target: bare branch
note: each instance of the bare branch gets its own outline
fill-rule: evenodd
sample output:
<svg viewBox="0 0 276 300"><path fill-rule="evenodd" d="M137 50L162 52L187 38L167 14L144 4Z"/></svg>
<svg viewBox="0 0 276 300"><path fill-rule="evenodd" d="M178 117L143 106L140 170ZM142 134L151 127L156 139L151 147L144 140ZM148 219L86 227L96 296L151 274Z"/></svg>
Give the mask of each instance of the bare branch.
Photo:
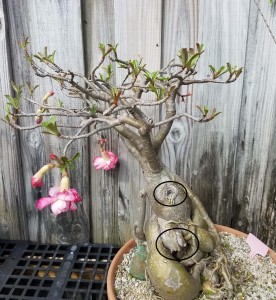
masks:
<svg viewBox="0 0 276 300"><path fill-rule="evenodd" d="M236 81L237 78L236 77L230 80L223 81L219 81L214 79L209 79L193 80L187 80L183 81L182 85L198 84L207 83L224 84L232 83L232 82Z"/></svg>

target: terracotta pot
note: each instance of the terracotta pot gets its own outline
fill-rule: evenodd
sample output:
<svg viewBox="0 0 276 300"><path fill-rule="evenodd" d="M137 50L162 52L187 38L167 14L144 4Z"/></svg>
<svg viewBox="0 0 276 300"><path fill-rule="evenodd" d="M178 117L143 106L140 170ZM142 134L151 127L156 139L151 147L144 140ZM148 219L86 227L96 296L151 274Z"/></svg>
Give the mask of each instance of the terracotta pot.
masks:
<svg viewBox="0 0 276 300"><path fill-rule="evenodd" d="M108 299L111 300L117 300L117 299L114 286L115 282L115 276L118 265L122 262L123 258L123 255L127 253L133 248L136 246L135 240L131 239L120 249L112 261L112 262L109 269L107 279L107 289ZM245 237L248 235L244 233L234 229L224 226L220 225L216 225L218 232L227 232L240 237ZM272 250L270 248L268 253L272 259L275 264L276 264L276 253Z"/></svg>

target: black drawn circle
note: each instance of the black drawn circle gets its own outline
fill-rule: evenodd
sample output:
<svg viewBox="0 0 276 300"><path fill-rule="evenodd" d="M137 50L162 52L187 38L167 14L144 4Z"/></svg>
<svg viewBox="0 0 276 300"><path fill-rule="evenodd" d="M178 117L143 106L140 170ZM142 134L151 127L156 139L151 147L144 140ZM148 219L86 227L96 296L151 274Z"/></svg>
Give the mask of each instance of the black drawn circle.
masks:
<svg viewBox="0 0 276 300"><path fill-rule="evenodd" d="M199 240L197 236L194 233L187 229L177 227L175 228L171 228L164 231L160 233L156 240L155 245L156 249L160 255L169 260L181 261L186 260L190 258L196 254L199 249ZM181 259L177 259L168 257L162 254L158 248L157 243L158 243L158 239L166 232L171 230L184 230L190 232L196 238L197 242L197 247L194 253L188 257Z"/></svg>
<svg viewBox="0 0 276 300"><path fill-rule="evenodd" d="M188 195L187 190L181 183L174 181L165 181L161 183L156 186L153 192L154 199L160 204L164 206L170 207L174 207L179 205L183 203L184 203L184 202L187 198ZM171 204L164 204L158 200L157 199L155 195L156 191L157 188L161 185L165 183L167 183L170 182L176 183L182 186L185 191L186 196L184 198L180 203L169 205Z"/></svg>

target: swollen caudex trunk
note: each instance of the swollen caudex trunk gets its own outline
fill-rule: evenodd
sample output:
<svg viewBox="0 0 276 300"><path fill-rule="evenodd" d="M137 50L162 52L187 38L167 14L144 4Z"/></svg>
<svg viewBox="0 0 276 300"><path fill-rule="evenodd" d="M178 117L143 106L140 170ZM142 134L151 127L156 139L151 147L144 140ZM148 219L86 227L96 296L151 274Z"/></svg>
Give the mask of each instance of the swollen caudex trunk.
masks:
<svg viewBox="0 0 276 300"><path fill-rule="evenodd" d="M147 185L146 190L149 201L154 212L150 219L145 226L145 233L148 247L147 272L151 281L159 294L166 300L192 300L197 296L202 288L201 275L205 277L206 282L205 286L211 286L219 283L217 274L208 264L208 260L204 259L207 253L212 252L219 244L219 240L213 224L207 216L192 192L177 175L172 174L169 170L164 167L161 172L155 174L144 169L144 173ZM211 289L213 296L209 299L221 299L221 292Z"/></svg>

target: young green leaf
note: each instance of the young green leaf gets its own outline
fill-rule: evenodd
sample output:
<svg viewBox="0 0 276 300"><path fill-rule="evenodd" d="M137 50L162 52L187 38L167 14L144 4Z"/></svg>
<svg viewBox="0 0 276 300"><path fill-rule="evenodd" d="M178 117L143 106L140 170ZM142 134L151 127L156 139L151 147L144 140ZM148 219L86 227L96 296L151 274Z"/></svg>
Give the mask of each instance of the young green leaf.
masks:
<svg viewBox="0 0 276 300"><path fill-rule="evenodd" d="M236 74L236 78L238 78L242 72L243 70L242 66L241 68L240 68L237 70L235 76Z"/></svg>
<svg viewBox="0 0 276 300"><path fill-rule="evenodd" d="M156 87L153 85L155 84L149 83L148 87L150 88L148 89L157 95L158 94L157 91Z"/></svg>
<svg viewBox="0 0 276 300"><path fill-rule="evenodd" d="M41 123L41 124L44 128L48 130L48 133L58 136L60 136L61 135L57 127L56 120L54 116L51 116L49 119Z"/></svg>
<svg viewBox="0 0 276 300"><path fill-rule="evenodd" d="M41 62L43 62L43 60L42 56L35 54L32 56L36 58Z"/></svg>
<svg viewBox="0 0 276 300"><path fill-rule="evenodd" d="M160 78L158 76L159 72L158 71L152 72L146 70L145 73L145 75L149 82L150 81L152 83L154 83L155 80Z"/></svg>
<svg viewBox="0 0 276 300"><path fill-rule="evenodd" d="M69 161L67 164L68 167L72 170L76 169L75 168L75 166Z"/></svg>
<svg viewBox="0 0 276 300"><path fill-rule="evenodd" d="M103 56L107 55L106 54L105 45L102 43L99 44L99 48L101 51Z"/></svg>
<svg viewBox="0 0 276 300"><path fill-rule="evenodd" d="M164 99L166 88L158 88L157 91L157 99L158 101L162 99L163 97Z"/></svg>
<svg viewBox="0 0 276 300"><path fill-rule="evenodd" d="M74 161L80 157L80 153L78 152L77 152L72 159L69 160L69 162L73 162Z"/></svg>
<svg viewBox="0 0 276 300"><path fill-rule="evenodd" d="M30 83L31 82L26 82L27 89L30 95L32 96L34 92L39 86L40 85L35 85L33 88Z"/></svg>
<svg viewBox="0 0 276 300"><path fill-rule="evenodd" d="M209 66L209 67L211 70L213 74L216 70L214 66L210 65Z"/></svg>
<svg viewBox="0 0 276 300"><path fill-rule="evenodd" d="M20 41L19 44L20 47L24 50L25 50L27 46L30 42L29 37L26 37L24 41Z"/></svg>
<svg viewBox="0 0 276 300"><path fill-rule="evenodd" d="M19 106L20 101L19 103L19 98L15 97L14 99L12 96L8 95L3 95L10 101L6 104L8 104L14 108L17 109L21 108Z"/></svg>
<svg viewBox="0 0 276 300"><path fill-rule="evenodd" d="M204 47L204 44L202 44L196 43L197 52L201 53L205 52L203 51Z"/></svg>
<svg viewBox="0 0 276 300"><path fill-rule="evenodd" d="M5 121L10 124L10 115L8 114L6 114L4 118L4 122Z"/></svg>
<svg viewBox="0 0 276 300"><path fill-rule="evenodd" d="M136 60L130 60L129 63L130 66L134 75L137 76L138 76L141 70L140 63Z"/></svg>
<svg viewBox="0 0 276 300"><path fill-rule="evenodd" d="M204 115L207 115L209 111L208 107L206 106L203 107L204 113Z"/></svg>
<svg viewBox="0 0 276 300"><path fill-rule="evenodd" d="M62 108L63 106L63 100L62 102L59 98L58 101L58 107Z"/></svg>
<svg viewBox="0 0 276 300"><path fill-rule="evenodd" d="M98 113L97 112L97 108L96 104L93 104L91 109L91 113L94 114Z"/></svg>
<svg viewBox="0 0 276 300"><path fill-rule="evenodd" d="M7 114L11 114L12 113L10 107L10 105L9 104L5 104L5 106L4 107Z"/></svg>

